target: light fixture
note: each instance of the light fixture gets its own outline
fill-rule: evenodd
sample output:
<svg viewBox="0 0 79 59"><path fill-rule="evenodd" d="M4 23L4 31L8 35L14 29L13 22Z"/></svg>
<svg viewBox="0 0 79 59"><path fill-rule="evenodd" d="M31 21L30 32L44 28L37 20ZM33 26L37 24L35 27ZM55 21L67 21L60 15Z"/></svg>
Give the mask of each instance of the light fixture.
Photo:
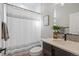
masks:
<svg viewBox="0 0 79 59"><path fill-rule="evenodd" d="M56 8L54 8L54 18L56 18Z"/></svg>
<svg viewBox="0 0 79 59"><path fill-rule="evenodd" d="M56 11L56 5L59 3L56 3L54 9L54 21L53 21L55 26L56 23L56 16L57 18Z"/></svg>

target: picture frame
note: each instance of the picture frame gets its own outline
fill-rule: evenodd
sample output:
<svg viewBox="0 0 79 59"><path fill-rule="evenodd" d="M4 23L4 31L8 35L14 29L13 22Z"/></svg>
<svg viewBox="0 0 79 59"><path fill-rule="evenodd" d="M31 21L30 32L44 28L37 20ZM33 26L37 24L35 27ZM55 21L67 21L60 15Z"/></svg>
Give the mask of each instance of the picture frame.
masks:
<svg viewBox="0 0 79 59"><path fill-rule="evenodd" d="M43 24L44 26L48 26L49 24L49 15L45 15L44 17L43 15Z"/></svg>

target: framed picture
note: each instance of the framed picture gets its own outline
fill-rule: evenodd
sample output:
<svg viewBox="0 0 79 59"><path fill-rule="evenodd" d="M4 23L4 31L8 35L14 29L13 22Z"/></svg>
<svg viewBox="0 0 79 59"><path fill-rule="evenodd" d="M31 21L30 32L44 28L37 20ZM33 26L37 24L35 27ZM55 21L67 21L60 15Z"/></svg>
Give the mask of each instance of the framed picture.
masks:
<svg viewBox="0 0 79 59"><path fill-rule="evenodd" d="M49 17L50 16L47 15L43 16L43 24L44 26L48 26L49 24Z"/></svg>

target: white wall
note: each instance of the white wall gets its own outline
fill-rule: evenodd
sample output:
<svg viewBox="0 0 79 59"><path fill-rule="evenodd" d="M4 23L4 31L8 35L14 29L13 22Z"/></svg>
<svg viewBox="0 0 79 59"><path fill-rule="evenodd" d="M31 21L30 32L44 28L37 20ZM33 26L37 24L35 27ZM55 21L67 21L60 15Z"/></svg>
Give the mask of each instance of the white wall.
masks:
<svg viewBox="0 0 79 59"><path fill-rule="evenodd" d="M43 23L42 26L42 38L49 38L53 37L53 33L51 27L52 25L53 27L54 21L54 8L56 8L56 24L57 24L64 27L69 27L69 15L75 12L79 12L79 3L65 3L62 7L61 4L45 3L44 3L42 4L41 5L41 13L44 15L49 15L49 26L43 26ZM68 28L67 33L69 30ZM42 18L42 20L43 20L43 19Z"/></svg>
<svg viewBox="0 0 79 59"><path fill-rule="evenodd" d="M59 26L69 27L69 15L71 14L79 11L79 4L77 3L64 3L64 5L58 4L55 5L56 11L57 24L61 25Z"/></svg>
<svg viewBox="0 0 79 59"><path fill-rule="evenodd" d="M51 3L45 3L41 4L41 10L42 16L43 14L42 19L42 30L41 28L42 31L41 32L42 38L52 38L53 37L53 33L51 28L53 24L53 11L51 10L54 10L50 7L53 7ZM43 24L43 15L44 17L45 15L49 15L49 25L48 26L44 26Z"/></svg>
<svg viewBox="0 0 79 59"><path fill-rule="evenodd" d="M75 34L79 34L79 12L75 12L77 13L72 13L70 16L70 27L69 25L70 29L69 28L70 32L70 33Z"/></svg>
<svg viewBox="0 0 79 59"><path fill-rule="evenodd" d="M56 24L57 24L64 27L69 27L69 14L66 9L67 8L65 8L62 6L58 7L56 9Z"/></svg>

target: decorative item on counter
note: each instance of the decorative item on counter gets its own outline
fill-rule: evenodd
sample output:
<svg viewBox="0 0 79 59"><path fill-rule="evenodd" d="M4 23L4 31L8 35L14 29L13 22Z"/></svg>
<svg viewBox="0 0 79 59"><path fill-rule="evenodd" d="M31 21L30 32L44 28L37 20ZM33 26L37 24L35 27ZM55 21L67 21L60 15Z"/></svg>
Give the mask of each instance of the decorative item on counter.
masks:
<svg viewBox="0 0 79 59"><path fill-rule="evenodd" d="M59 32L61 27L58 25L53 25L52 29L53 27L53 38L57 39L58 37Z"/></svg>

